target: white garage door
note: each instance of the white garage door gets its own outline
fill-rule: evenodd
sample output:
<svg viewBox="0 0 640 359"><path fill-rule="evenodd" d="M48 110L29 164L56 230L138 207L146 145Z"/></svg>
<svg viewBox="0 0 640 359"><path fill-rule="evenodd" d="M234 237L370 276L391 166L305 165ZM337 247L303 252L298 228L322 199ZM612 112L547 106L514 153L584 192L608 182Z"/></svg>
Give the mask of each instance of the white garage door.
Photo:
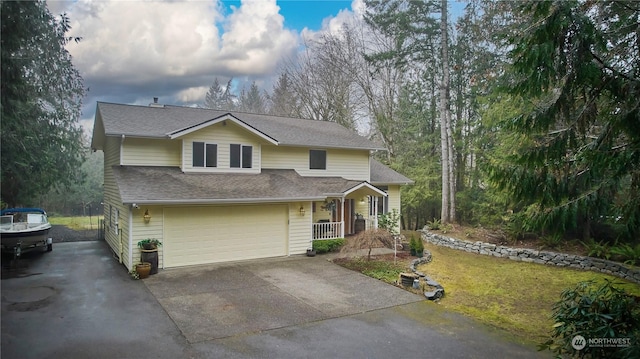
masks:
<svg viewBox="0 0 640 359"><path fill-rule="evenodd" d="M239 260L283 256L287 254L287 205L237 205L221 207L180 207L164 209L164 234L165 238L163 243L164 261L164 267L171 267Z"/></svg>

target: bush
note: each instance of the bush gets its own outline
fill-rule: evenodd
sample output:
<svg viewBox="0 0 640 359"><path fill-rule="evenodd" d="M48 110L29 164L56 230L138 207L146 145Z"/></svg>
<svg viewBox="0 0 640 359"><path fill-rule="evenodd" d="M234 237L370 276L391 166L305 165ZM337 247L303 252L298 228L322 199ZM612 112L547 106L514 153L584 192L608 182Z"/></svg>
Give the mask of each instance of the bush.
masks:
<svg viewBox="0 0 640 359"><path fill-rule="evenodd" d="M635 265L640 262L640 244L633 247L628 244L621 244L623 245L618 245L610 248L610 253L614 255L614 259L617 260L622 261L626 264Z"/></svg>
<svg viewBox="0 0 640 359"><path fill-rule="evenodd" d="M368 229L357 234L349 239L341 250L342 253L353 253L364 249L368 250L367 259L371 260L371 253L373 248L382 247L393 248L395 242L394 239L394 235L390 232L386 230L378 228L379 229Z"/></svg>
<svg viewBox="0 0 640 359"><path fill-rule="evenodd" d="M336 239L322 240L314 240L312 243L312 248L317 252L315 253L321 254L331 252L335 252L339 251L344 244L345 240L341 238Z"/></svg>
<svg viewBox="0 0 640 359"><path fill-rule="evenodd" d="M409 247L411 255L415 255L416 254L417 242L414 236L415 235L411 235L409 243Z"/></svg>
<svg viewBox="0 0 640 359"><path fill-rule="evenodd" d="M424 244L422 240L420 238L416 240L416 244L415 248L416 254L418 257L422 257L424 252Z"/></svg>
<svg viewBox="0 0 640 359"><path fill-rule="evenodd" d="M553 306L552 318L555 323L550 340L540 345L540 350L548 349L556 353L560 356L565 355L596 358L640 358L640 309L637 298L628 294L622 289L614 287L612 282L608 281L598 287L593 281L579 283L575 288L565 290L561 296L561 300ZM589 340L600 340L603 339L623 340L629 342L619 346L609 346L595 345L589 346ZM586 346L579 350L574 347L573 339L578 335L583 336Z"/></svg>
<svg viewBox="0 0 640 359"><path fill-rule="evenodd" d="M591 257L606 259L608 260L611 256L610 249L609 245L604 241L597 242L591 238L585 242L581 242L585 247L587 251L587 255Z"/></svg>

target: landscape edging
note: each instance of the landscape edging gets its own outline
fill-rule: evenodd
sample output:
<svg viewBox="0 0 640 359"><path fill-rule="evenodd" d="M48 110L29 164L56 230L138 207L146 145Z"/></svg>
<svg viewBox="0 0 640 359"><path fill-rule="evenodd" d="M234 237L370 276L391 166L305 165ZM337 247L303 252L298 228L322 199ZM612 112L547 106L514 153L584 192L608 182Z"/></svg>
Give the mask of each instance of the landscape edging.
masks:
<svg viewBox="0 0 640 359"><path fill-rule="evenodd" d="M540 250L536 250L525 248L515 248L478 241L472 242L444 236L425 230L421 230L421 237L426 241L436 245L463 251L504 258L508 258L517 261L528 262L587 270L609 274L636 283L640 284L640 270L628 267L621 263L611 261L598 258Z"/></svg>

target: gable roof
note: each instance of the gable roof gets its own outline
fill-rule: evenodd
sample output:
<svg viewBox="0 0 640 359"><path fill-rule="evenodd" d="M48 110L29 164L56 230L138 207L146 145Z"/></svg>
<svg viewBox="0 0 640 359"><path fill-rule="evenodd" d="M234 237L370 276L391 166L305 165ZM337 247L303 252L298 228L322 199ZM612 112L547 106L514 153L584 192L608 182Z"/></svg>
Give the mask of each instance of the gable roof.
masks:
<svg viewBox="0 0 640 359"><path fill-rule="evenodd" d="M414 183L414 181L408 178L383 164L375 159L371 158L370 161L370 180L372 184L377 185L397 184L401 185L405 185Z"/></svg>
<svg viewBox="0 0 640 359"><path fill-rule="evenodd" d="M383 146L368 139L334 122L310 120L295 118L217 110L166 105L162 106L140 106L98 102L92 142L92 148L101 149L104 136L120 136L150 138L168 138L172 135L190 128L202 128L221 120L229 119L271 139L279 145L330 148L341 148L375 150L384 150Z"/></svg>
<svg viewBox="0 0 640 359"><path fill-rule="evenodd" d="M170 203L193 204L282 202L323 200L329 197L346 195L365 186L371 194L387 195L366 182L350 180L338 177L302 177L294 170L264 169L258 174L224 173L184 173L177 167L127 166L112 166L114 175L123 204L166 204Z"/></svg>

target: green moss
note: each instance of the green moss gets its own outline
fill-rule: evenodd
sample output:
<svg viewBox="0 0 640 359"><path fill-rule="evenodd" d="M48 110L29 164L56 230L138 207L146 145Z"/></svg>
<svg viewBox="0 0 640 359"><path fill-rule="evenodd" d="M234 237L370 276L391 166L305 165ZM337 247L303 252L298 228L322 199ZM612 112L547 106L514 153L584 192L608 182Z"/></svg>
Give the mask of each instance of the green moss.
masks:
<svg viewBox="0 0 640 359"><path fill-rule="evenodd" d="M640 295L640 286L609 275L586 271L513 261L506 259L479 255L428 244L426 246L433 254L433 261L417 268L443 285L447 294L439 303L444 307L468 315L482 322L511 332L523 343L529 344L538 343L549 336L552 327L551 312L553 304L558 301L563 290L574 286L579 282L589 280L602 281L606 278L618 283L629 293Z"/></svg>

